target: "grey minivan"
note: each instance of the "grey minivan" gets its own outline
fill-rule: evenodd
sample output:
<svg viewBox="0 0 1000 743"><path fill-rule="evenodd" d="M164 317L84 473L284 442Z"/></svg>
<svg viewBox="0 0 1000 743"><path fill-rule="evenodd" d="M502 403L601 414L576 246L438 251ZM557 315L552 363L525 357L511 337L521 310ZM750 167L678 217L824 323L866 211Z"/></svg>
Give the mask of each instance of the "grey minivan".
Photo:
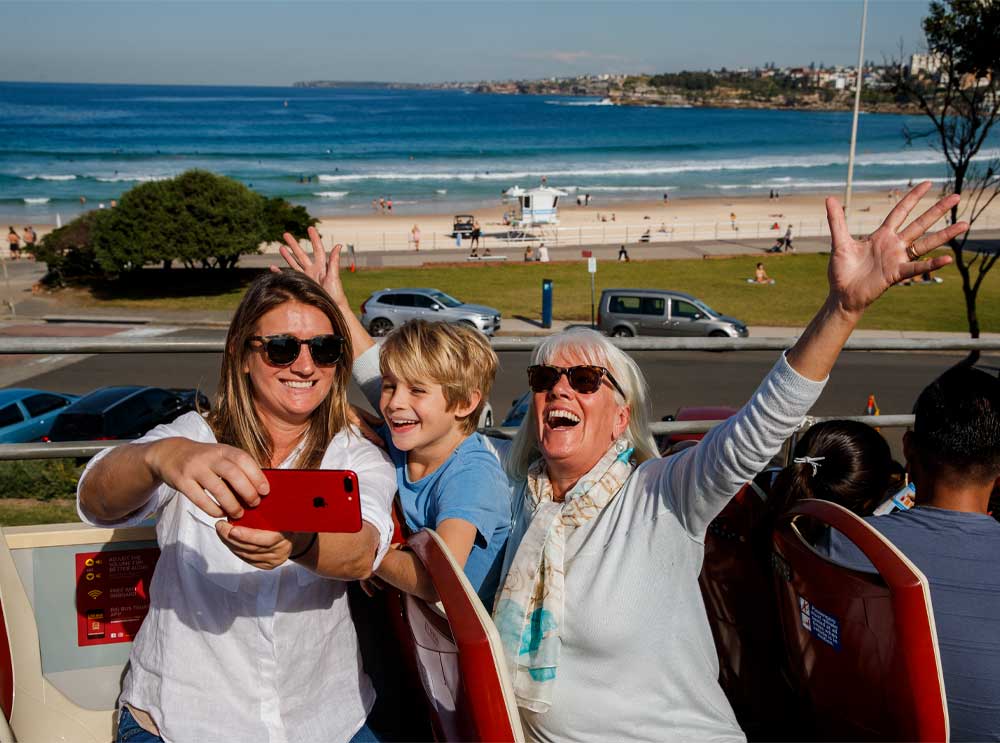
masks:
<svg viewBox="0 0 1000 743"><path fill-rule="evenodd" d="M501 312L493 307L464 303L439 290L431 288L403 288L375 291L361 306L361 321L372 336L383 336L393 329L409 320L418 318L427 320L467 324L490 336L500 329Z"/></svg>
<svg viewBox="0 0 1000 743"><path fill-rule="evenodd" d="M680 336L748 337L748 328L740 320L720 314L695 297L681 292L650 289L607 289L602 292L598 313L598 325L601 331L613 336L626 337L641 335Z"/></svg>

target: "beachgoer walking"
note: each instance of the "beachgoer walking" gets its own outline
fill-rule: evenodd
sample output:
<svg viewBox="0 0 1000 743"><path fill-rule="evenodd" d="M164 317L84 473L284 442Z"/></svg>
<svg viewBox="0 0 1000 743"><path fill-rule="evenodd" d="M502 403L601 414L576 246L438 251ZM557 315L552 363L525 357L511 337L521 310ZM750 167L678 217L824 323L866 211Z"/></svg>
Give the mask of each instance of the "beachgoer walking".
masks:
<svg viewBox="0 0 1000 743"><path fill-rule="evenodd" d="M784 238L784 248L785 252L794 252L792 233L792 226L793 225L789 224L785 233Z"/></svg>
<svg viewBox="0 0 1000 743"><path fill-rule="evenodd" d="M378 200L380 212L385 214L386 201L384 197L380 197Z"/></svg>
<svg viewBox="0 0 1000 743"><path fill-rule="evenodd" d="M17 259L20 254L20 237L13 226L9 226L8 241L10 255L11 259Z"/></svg>
<svg viewBox="0 0 1000 743"><path fill-rule="evenodd" d="M738 229L736 223L737 216L735 212L730 212L731 228L734 232Z"/></svg>
<svg viewBox="0 0 1000 743"><path fill-rule="evenodd" d="M419 228L417 224L414 224L411 233L411 237L414 247L415 251L419 252L420 247L421 233Z"/></svg>
<svg viewBox="0 0 1000 743"><path fill-rule="evenodd" d="M471 245L478 248L481 235L481 229L479 224L477 220L474 220L472 225L471 238Z"/></svg>
<svg viewBox="0 0 1000 743"><path fill-rule="evenodd" d="M388 213L392 213L393 203L391 197L386 198L386 209Z"/></svg>
<svg viewBox="0 0 1000 743"><path fill-rule="evenodd" d="M37 239L36 233L31 225L27 225L24 229L24 246L26 252L33 255Z"/></svg>
<svg viewBox="0 0 1000 743"><path fill-rule="evenodd" d="M621 244L619 249L618 256L618 262L629 262L630 260L628 253L624 244Z"/></svg>

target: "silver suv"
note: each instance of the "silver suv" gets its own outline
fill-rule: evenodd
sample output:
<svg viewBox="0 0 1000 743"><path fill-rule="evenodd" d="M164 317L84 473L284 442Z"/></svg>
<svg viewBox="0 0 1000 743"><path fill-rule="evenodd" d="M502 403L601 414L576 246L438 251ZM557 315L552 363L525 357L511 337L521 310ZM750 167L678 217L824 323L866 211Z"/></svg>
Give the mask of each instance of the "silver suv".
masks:
<svg viewBox="0 0 1000 743"><path fill-rule="evenodd" d="M679 336L748 337L748 330L745 324L737 319L720 314L698 299L682 292L647 289L607 289L602 292L598 313L598 325L602 331L612 336L625 337L641 335Z"/></svg>
<svg viewBox="0 0 1000 743"><path fill-rule="evenodd" d="M464 303L439 290L430 288L402 288L376 291L361 306L361 321L372 336L383 336L393 329L409 320L418 318L427 320L466 324L476 328L488 336L493 336L501 327L501 311L491 307Z"/></svg>

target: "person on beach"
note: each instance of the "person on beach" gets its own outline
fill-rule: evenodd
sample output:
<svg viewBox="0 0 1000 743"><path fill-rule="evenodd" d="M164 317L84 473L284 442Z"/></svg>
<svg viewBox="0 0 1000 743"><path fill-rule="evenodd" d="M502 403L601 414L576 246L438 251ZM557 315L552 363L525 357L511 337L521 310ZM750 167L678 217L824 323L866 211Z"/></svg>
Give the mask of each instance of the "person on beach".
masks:
<svg viewBox="0 0 1000 743"><path fill-rule="evenodd" d="M368 578L385 557L392 534L391 503L396 484L388 456L349 425L347 395L353 356L344 317L317 282L295 273L271 273L256 278L240 302L227 332L217 403L207 420L194 411L156 428L137 441L103 451L90 461L78 485L78 512L84 523L112 528L138 525L154 515L160 552L150 588L150 609L133 645L122 688L117 741L216 741L220 739L259 741L289 740L376 741L365 722L376 697L362 665L345 582ZM270 495L264 468L352 469L359 478L362 528L354 534L280 533L253 529L228 522Z"/></svg>
<svg viewBox="0 0 1000 743"><path fill-rule="evenodd" d="M794 252L793 240L792 231L792 224L788 224L783 240L783 247L785 252Z"/></svg>
<svg viewBox="0 0 1000 743"><path fill-rule="evenodd" d="M391 214L393 206L393 203L391 197L386 198L386 211Z"/></svg>
<svg viewBox="0 0 1000 743"><path fill-rule="evenodd" d="M664 206L668 205L669 199L669 193L664 191L663 196L663 202Z"/></svg>
<svg viewBox="0 0 1000 743"><path fill-rule="evenodd" d="M734 231L738 230L736 222L737 216L734 211L730 213L731 229Z"/></svg>
<svg viewBox="0 0 1000 743"><path fill-rule="evenodd" d="M9 226L8 241L9 252L11 259L18 259L20 255L20 237L13 226Z"/></svg>
<svg viewBox="0 0 1000 743"><path fill-rule="evenodd" d="M471 245L478 248L481 235L481 228L479 224L478 220L473 220L472 229L470 234L471 238Z"/></svg>
<svg viewBox="0 0 1000 743"><path fill-rule="evenodd" d="M385 443L395 468L399 502L410 531L433 527L439 534L486 606L491 609L510 524L510 490L496 457L476 429L493 383L499 362L486 337L477 329L440 322L410 321L390 332L380 350L351 310L339 276L339 245L327 257L318 234L310 227L313 256L308 256L290 234L280 252L291 267L319 281L347 320L353 347L359 351L353 374L370 403L382 414L384 422L375 430ZM439 598L422 563L408 550L391 550L374 574L399 589L434 603Z"/></svg>
<svg viewBox="0 0 1000 743"><path fill-rule="evenodd" d="M31 224L24 227L24 233L23 237L24 241L24 249L29 255L33 255L37 239L37 235Z"/></svg>
<svg viewBox="0 0 1000 743"><path fill-rule="evenodd" d="M546 263L550 261L548 247L542 242L539 247L538 252L537 258L538 262Z"/></svg>
<svg viewBox="0 0 1000 743"><path fill-rule="evenodd" d="M385 213L385 206L386 202L384 197L379 197L378 201L379 205L379 209L381 213Z"/></svg>
<svg viewBox="0 0 1000 743"><path fill-rule="evenodd" d="M530 244L526 246L524 253L524 262L534 262L534 252L532 247Z"/></svg>
<svg viewBox="0 0 1000 743"><path fill-rule="evenodd" d="M617 258L619 262L629 262L630 260L625 244L620 244Z"/></svg>
<svg viewBox="0 0 1000 743"><path fill-rule="evenodd" d="M414 224L411 230L411 239L413 243L415 251L419 252L420 247L421 233L419 228L417 224Z"/></svg>
<svg viewBox="0 0 1000 743"><path fill-rule="evenodd" d="M535 348L526 378L532 393L529 410L512 442L495 442L514 489L514 515L494 617L501 638L526 739L551 741L664 740L745 740L719 682L717 654L698 585L707 527L741 487L763 469L801 422L819 396L843 346L867 308L892 285L917 273L916 260L968 229L965 223L927 232L959 199L948 196L904 227L910 212L931 186L924 182L903 199L871 236L859 241L850 236L841 205L831 197L826 205L832 236L828 297L796 343L782 355L748 403L738 413L707 433L699 444L666 459L659 458L648 428L647 384L636 362L597 331L575 328L547 337ZM950 256L933 258L936 268L950 263Z"/></svg>

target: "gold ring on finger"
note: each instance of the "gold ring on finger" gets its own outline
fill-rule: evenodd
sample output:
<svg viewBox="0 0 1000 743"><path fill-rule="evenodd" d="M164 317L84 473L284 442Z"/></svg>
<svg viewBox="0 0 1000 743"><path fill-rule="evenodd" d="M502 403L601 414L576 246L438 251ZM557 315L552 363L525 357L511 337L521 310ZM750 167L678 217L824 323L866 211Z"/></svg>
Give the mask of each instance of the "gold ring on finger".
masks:
<svg viewBox="0 0 1000 743"><path fill-rule="evenodd" d="M906 254L908 258L912 261L916 261L920 256L915 247L911 244L906 247Z"/></svg>

